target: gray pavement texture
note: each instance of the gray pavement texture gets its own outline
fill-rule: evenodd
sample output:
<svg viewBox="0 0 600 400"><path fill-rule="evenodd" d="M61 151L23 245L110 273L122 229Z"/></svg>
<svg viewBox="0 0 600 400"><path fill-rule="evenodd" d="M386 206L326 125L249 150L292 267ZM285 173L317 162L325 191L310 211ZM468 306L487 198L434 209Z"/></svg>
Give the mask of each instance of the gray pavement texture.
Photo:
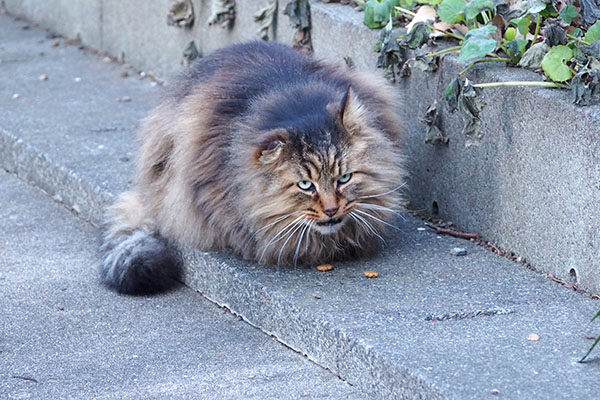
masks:
<svg viewBox="0 0 600 400"><path fill-rule="evenodd" d="M186 287L165 295L152 297L119 296L99 285L97 279L97 229L77 218L38 189L29 186L14 175L0 170L0 319L0 399L131 399L254 398L258 399L309 398L361 399L367 396L320 367Z"/></svg>
<svg viewBox="0 0 600 400"><path fill-rule="evenodd" d="M225 254L187 250L187 284L209 299L232 310L254 325L364 391L379 398L453 398L560 399L564 398L595 399L600 397L597 381L600 359L595 355L588 364L576 363L592 343L588 338L599 329L588 322L600 306L600 302L566 289L539 274L460 239L440 237L423 228L423 222L407 216L406 221L399 220L400 233L394 235L389 247L374 259L337 264L332 272L321 273L314 270L262 268ZM3 45L1 57L18 45L29 58L4 74L6 63L0 64L0 165L31 182L43 187L52 197L91 221L99 223L100 210L91 208L106 204L114 194L126 188L132 162L120 162L121 157L134 155L133 135L138 120L144 116L160 91L145 80L119 78L119 65L101 62L101 58L69 46L49 49L43 33L31 28L21 36L19 25L0 15L0 29L13 41ZM77 74L90 85L88 90L51 88L48 84L61 71L66 76ZM109 318L119 318L120 313L140 305L140 299L114 296L115 304L105 311ZM142 299L145 306L153 308L168 296ZM458 258L449 253L455 247L464 247L469 254ZM47 114L40 98L52 102L56 112ZM365 279L364 270L379 271L379 279ZM85 290L91 291L97 280L90 272ZM127 95L133 99L128 103L115 102L113 97ZM61 56L38 55L40 51L62 51ZM196 369L202 367L202 359L190 356ZM49 81L37 81L38 73L48 73ZM186 310L183 317L195 319L195 311ZM532 332L540 336L538 341L527 340ZM16 89L22 96L17 100L10 98ZM75 247L70 243L64 247L65 255ZM98 129L107 127L124 127L115 131ZM22 279L22 285L31 285L31 279Z"/></svg>

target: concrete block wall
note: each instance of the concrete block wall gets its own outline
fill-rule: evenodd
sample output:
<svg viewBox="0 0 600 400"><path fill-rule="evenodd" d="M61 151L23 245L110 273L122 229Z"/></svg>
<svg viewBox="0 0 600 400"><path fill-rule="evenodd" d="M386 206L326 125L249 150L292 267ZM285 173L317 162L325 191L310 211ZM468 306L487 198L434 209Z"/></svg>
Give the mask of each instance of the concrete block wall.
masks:
<svg viewBox="0 0 600 400"><path fill-rule="evenodd" d="M600 292L600 263L596 260L600 250L600 213L596 206L600 201L600 140L600 106L582 108L571 105L567 92L542 89L490 89L485 92L487 105L483 113L483 125L487 133L481 146L465 149L460 116L449 114L440 97L452 76L463 67L447 57L436 74L413 71L413 76L396 84L404 99L404 106L399 110L407 130L406 144L409 154L410 196L413 207L429 211L436 202L441 217L455 222L457 228L480 233L483 238L526 259L537 269L596 293ZM152 71L167 80L182 68L182 52L189 41L194 40L203 53L237 42L256 38L258 26L252 16L269 2L265 0L237 0L237 20L231 31L207 24L212 1L193 0L196 23L188 30L166 25L169 0L4 0L5 7L13 14L26 17L68 37L80 37L84 43L103 50L139 68ZM358 67L374 70L376 55L373 50L378 33L362 26L362 15L349 7L313 1L312 6L312 37L316 56L338 61L349 55ZM420 121L427 107L438 98L444 134L450 139L449 146L425 145L424 126ZM530 72L487 65L470 71L469 78L477 82L503 80L540 80L540 76ZM286 1L280 1L276 37L279 42L290 43L293 33L283 12Z"/></svg>

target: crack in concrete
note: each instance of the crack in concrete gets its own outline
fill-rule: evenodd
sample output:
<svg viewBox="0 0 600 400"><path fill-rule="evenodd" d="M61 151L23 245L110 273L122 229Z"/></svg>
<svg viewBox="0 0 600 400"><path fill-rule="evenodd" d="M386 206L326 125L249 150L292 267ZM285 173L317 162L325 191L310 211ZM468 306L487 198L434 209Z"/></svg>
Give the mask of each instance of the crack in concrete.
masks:
<svg viewBox="0 0 600 400"><path fill-rule="evenodd" d="M440 321L457 320L468 319L483 316L504 315L511 314L515 312L512 310L500 308L495 309L479 310L464 312L454 312L435 315L430 315L424 318L427 321Z"/></svg>

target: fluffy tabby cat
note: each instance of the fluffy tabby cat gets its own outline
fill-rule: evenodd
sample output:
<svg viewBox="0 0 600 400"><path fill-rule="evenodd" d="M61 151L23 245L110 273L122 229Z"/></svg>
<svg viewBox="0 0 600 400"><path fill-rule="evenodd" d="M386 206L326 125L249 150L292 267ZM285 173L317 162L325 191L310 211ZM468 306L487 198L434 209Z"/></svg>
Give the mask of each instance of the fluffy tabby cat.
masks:
<svg viewBox="0 0 600 400"><path fill-rule="evenodd" d="M310 265L368 255L380 248L386 226L402 200L398 190L404 183L403 157L399 141L402 129L396 117L397 102L386 82L381 78L317 60L280 44L254 41L219 50L195 63L176 81L173 87L144 123L141 132L142 143L135 184L131 191L124 193L110 209L103 251L102 280L109 287L124 293L148 293L168 289L182 279L182 267L174 243L187 244L202 249L231 249L239 256L265 264Z"/></svg>

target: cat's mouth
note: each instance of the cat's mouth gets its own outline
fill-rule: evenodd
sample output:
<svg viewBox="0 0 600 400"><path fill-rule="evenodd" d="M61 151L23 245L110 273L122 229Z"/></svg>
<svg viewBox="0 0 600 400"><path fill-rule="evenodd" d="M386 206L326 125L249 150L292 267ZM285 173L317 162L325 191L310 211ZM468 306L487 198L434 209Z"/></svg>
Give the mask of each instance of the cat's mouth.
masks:
<svg viewBox="0 0 600 400"><path fill-rule="evenodd" d="M315 230L319 232L320 234L324 235L328 235L333 234L339 231L343 225L346 219L340 218L333 218L326 221L322 221L316 222L315 226Z"/></svg>
<svg viewBox="0 0 600 400"><path fill-rule="evenodd" d="M336 218L334 219L329 219L331 220L317 222L316 224L322 226L333 226L338 224L342 221L341 220L340 218Z"/></svg>

